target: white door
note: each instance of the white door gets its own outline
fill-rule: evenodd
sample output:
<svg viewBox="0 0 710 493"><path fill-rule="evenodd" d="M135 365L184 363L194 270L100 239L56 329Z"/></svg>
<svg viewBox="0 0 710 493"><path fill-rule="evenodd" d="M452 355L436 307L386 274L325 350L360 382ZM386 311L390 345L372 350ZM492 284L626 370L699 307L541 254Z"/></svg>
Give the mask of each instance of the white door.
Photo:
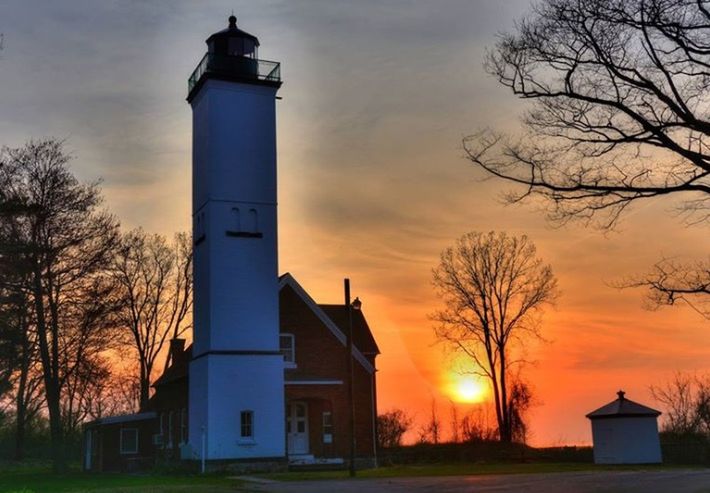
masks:
<svg viewBox="0 0 710 493"><path fill-rule="evenodd" d="M287 404L286 417L287 421L286 426L287 433L288 455L297 455L308 454L309 443L308 438L308 421L307 404L303 402L294 402Z"/></svg>

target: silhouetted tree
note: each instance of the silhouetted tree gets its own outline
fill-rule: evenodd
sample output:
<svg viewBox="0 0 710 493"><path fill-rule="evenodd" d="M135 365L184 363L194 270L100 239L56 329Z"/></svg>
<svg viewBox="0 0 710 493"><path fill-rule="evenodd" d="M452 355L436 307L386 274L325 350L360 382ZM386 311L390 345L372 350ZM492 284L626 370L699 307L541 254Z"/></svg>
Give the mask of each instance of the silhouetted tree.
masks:
<svg viewBox="0 0 710 493"><path fill-rule="evenodd" d="M451 402L450 414L451 418L451 442L456 443L461 441L460 433L461 423L459 417L458 410L455 404Z"/></svg>
<svg viewBox="0 0 710 493"><path fill-rule="evenodd" d="M190 236L186 234L177 234L172 246L160 235L149 235L140 229L127 232L121 240L121 245L112 266L115 281L118 285L122 308L120 312L121 325L128 331L130 343L136 351L139 368L140 392L140 406L143 410L148 403L152 375L157 360L168 340L179 336L190 328L189 317L192 305L192 252Z"/></svg>
<svg viewBox="0 0 710 493"><path fill-rule="evenodd" d="M512 441L519 443L527 443L528 430L526 414L532 403L532 392L529 385L519 380L513 382L510 389L508 402L509 410L508 414L510 422Z"/></svg>
<svg viewBox="0 0 710 493"><path fill-rule="evenodd" d="M464 416L461 421L461 435L464 442L472 442L491 441L498 440L499 435L496 429L490 425L486 408L482 405L479 406Z"/></svg>
<svg viewBox="0 0 710 493"><path fill-rule="evenodd" d="M379 448L389 448L401 446L403 436L411 427L413 420L406 412L400 409L394 409L385 413L378 415L377 420L377 440Z"/></svg>
<svg viewBox="0 0 710 493"><path fill-rule="evenodd" d="M33 338L37 345L50 428L52 456L55 470L63 470L66 464L62 415L62 394L67 380L83 361L99 350L110 335L106 329L107 316L112 309L112 298L105 282L105 270L117 239L118 222L107 213L100 211L101 198L97 184L84 185L78 182L67 167L70 159L59 140L47 139L30 142L19 148L4 148L0 160L0 229L9 233L0 246L0 258L9 257L26 275L26 284L21 287L31 301Z"/></svg>
<svg viewBox="0 0 710 493"><path fill-rule="evenodd" d="M464 140L469 159L490 174L523 186L509 193L507 200L514 203L532 197L543 197L549 218L562 223L574 218L612 229L624 211L635 202L661 197L678 198L679 209L689 223L708 223L710 216L710 132L707 108L710 78L710 3L699 0L540 0L532 14L518 23L515 33L503 35L487 57L486 69L517 96L532 102L531 108L522 119L526 131L518 140L486 130ZM653 290L656 303L672 304L679 299L707 299L710 294L710 271L707 261L695 265L661 264L646 277L636 281Z"/></svg>
<svg viewBox="0 0 710 493"><path fill-rule="evenodd" d="M513 341L539 337L539 315L544 305L553 302L557 294L557 284L550 266L544 264L536 255L536 249L526 236L514 237L501 233L470 233L459 238L454 246L443 251L439 265L433 272L433 283L445 306L431 317L440 324L435 328L437 337L455 350L470 358L477 369L475 373L491 381L500 440L509 443L513 438L513 423L511 419L511 369L521 359L515 359L511 348Z"/></svg>
<svg viewBox="0 0 710 493"><path fill-rule="evenodd" d="M429 419L419 430L419 437L418 439L420 443L428 443L437 444L440 442L441 430L441 422L438 416L435 398L431 401L431 411Z"/></svg>
<svg viewBox="0 0 710 493"><path fill-rule="evenodd" d="M710 380L709 376L699 377L685 373L677 372L672 379L664 384L656 385L650 387L651 392L655 399L663 405L665 412L663 418L663 431L679 436L686 435L701 434L710 435Z"/></svg>

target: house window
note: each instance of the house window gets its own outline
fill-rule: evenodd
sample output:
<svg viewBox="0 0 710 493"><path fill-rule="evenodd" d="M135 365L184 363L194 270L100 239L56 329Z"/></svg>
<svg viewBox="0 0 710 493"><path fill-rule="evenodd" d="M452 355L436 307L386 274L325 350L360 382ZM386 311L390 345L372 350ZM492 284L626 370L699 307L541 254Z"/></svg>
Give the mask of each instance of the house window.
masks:
<svg viewBox="0 0 710 493"><path fill-rule="evenodd" d="M173 444L173 417L174 413L175 412L171 411L168 414L168 419L167 440L167 444L168 448L171 448Z"/></svg>
<svg viewBox="0 0 710 493"><path fill-rule="evenodd" d="M254 437L253 431L253 411L241 411L240 418L240 436L242 439Z"/></svg>
<svg viewBox="0 0 710 493"><path fill-rule="evenodd" d="M163 447L165 443L166 431L166 413L164 412L160 414L159 434L160 438L158 439L160 443L160 446Z"/></svg>
<svg viewBox="0 0 710 493"><path fill-rule="evenodd" d="M322 413L323 422L322 420L323 430L323 443L327 444L332 443L333 439L333 429L332 414L329 410Z"/></svg>
<svg viewBox="0 0 710 493"><path fill-rule="evenodd" d="M124 428L120 430L120 454L134 454L138 453L138 430L135 428Z"/></svg>
<svg viewBox="0 0 710 493"><path fill-rule="evenodd" d="M280 334L280 351L284 358L284 361L287 366L295 367L295 338L293 334Z"/></svg>
<svg viewBox="0 0 710 493"><path fill-rule="evenodd" d="M180 415L181 416L180 421L180 431L181 443L185 444L188 440L188 432L187 409L183 408Z"/></svg>

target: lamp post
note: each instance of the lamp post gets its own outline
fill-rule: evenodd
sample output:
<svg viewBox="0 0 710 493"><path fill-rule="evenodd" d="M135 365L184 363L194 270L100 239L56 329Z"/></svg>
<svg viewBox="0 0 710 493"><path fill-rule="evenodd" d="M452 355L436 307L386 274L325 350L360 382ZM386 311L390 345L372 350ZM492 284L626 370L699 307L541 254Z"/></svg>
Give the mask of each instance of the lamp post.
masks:
<svg viewBox="0 0 710 493"><path fill-rule="evenodd" d="M356 476L355 461L355 448L356 444L355 435L355 420L354 397L354 387L353 356L353 323L352 310L360 310L362 304L358 297L351 304L350 297L350 282L348 278L344 278L345 307L347 307L348 319L347 346L346 351L348 378L349 416L350 452L349 465L349 473L350 477Z"/></svg>

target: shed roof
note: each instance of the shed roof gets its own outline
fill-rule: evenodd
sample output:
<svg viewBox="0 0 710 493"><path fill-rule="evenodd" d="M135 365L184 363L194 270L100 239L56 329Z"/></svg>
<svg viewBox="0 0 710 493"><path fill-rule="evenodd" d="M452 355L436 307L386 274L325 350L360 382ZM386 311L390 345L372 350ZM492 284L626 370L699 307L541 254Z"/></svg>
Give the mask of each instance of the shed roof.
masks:
<svg viewBox="0 0 710 493"><path fill-rule="evenodd" d="M586 417L590 419L597 419L621 417L640 417L651 416L655 417L659 416L661 412L630 400L625 397L625 392L620 390L617 394L617 399L587 414Z"/></svg>

